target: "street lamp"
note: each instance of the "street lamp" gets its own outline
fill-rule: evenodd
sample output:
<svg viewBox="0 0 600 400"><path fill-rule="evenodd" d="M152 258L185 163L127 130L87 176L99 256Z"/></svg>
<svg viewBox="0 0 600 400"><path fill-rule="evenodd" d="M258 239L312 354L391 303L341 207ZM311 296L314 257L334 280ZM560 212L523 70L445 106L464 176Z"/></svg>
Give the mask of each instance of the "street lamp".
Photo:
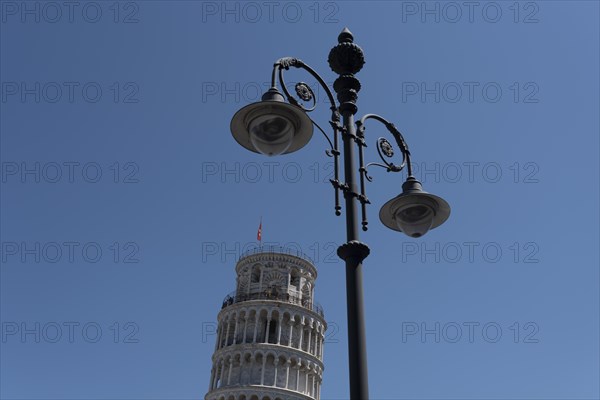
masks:
<svg viewBox="0 0 600 400"><path fill-rule="evenodd" d="M311 139L314 125L324 135L330 147L325 153L334 159L334 178L330 180L334 188L336 215L341 215L339 192L343 192L345 202L347 242L338 248L337 255L346 262L346 278L350 387L350 399L355 400L368 400L368 382L362 280L362 263L370 251L367 245L359 241L357 206L361 206L363 231L367 231L366 205L370 203L365 190L365 181L373 181L367 170L371 166L383 167L389 172L400 172L406 165L408 177L402 186L402 193L385 203L379 214L381 222L389 228L415 238L440 225L448 219L450 212L449 204L441 198L423 191L421 183L413 177L408 147L402 135L392 123L377 114L367 114L355 123L354 116L357 111L356 102L361 85L354 75L361 70L364 64L364 56L361 48L353 43L353 35L346 27L338 37L338 44L331 49L328 60L331 69L339 75L333 86L337 95L338 105L325 81L311 68L299 59L289 57L281 58L274 64L270 88L262 97L261 101L245 106L236 113L231 122L231 132L238 143L250 151L272 156L294 152L305 146ZM316 108L316 99L310 86L302 82L295 85L296 96L304 102L312 102L312 106L308 108L289 93L283 77L283 72L291 67L301 68L311 74L325 91L330 103L331 117L330 124L333 130L332 139L306 114ZM398 165L389 160L395 154L393 145L386 138L379 138L376 146L381 162L364 163L365 123L369 118L382 123L392 135L402 155L402 162ZM339 136L343 142L344 168L344 184L339 180ZM358 150L359 169L355 167L355 146ZM355 177L356 172L360 173L359 186ZM277 87L277 79L281 85L283 95Z"/></svg>

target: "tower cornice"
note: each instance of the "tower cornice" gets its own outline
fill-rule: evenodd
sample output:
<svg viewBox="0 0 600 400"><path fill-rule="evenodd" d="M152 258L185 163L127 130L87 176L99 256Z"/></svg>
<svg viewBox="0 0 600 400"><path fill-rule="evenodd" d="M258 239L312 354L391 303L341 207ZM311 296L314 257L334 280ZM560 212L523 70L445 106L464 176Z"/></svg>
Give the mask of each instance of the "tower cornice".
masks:
<svg viewBox="0 0 600 400"><path fill-rule="evenodd" d="M238 275L243 267L257 263L274 262L282 262L289 266L294 266L302 270L309 270L315 280L317 278L318 272L316 268L309 257L299 252L294 252L297 254L289 254L284 251L293 251L282 249L270 251L260 252L260 248L252 249L241 255L236 265L236 272Z"/></svg>

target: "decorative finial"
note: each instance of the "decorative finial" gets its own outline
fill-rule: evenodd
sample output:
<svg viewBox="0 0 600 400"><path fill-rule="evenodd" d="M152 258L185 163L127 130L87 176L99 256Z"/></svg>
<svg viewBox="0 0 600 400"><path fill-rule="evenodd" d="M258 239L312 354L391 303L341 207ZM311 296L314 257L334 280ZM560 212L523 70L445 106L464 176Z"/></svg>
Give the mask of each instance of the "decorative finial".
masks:
<svg viewBox="0 0 600 400"><path fill-rule="evenodd" d="M330 66L333 71L340 75L354 74L361 70L365 62L362 49L357 45L353 43L353 34L346 28L338 35L338 44L331 49L328 60Z"/></svg>
<svg viewBox="0 0 600 400"><path fill-rule="evenodd" d="M348 43L352 43L353 41L353 36L352 34L347 27L345 27L338 37L338 43L344 43L344 42Z"/></svg>

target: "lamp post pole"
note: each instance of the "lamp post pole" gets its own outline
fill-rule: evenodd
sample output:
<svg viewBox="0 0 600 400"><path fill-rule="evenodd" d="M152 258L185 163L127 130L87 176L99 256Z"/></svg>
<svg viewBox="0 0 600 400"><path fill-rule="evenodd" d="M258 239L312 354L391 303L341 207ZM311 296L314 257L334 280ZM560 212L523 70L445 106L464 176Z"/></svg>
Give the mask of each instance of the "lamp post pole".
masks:
<svg viewBox="0 0 600 400"><path fill-rule="evenodd" d="M342 117L343 126L342 131L345 184L340 185L344 193L346 220L346 230L347 242L338 248L338 256L346 262L346 285L349 365L350 399L355 400L365 400L369 399L368 390L368 376L363 292L363 282L362 263L369 253L369 247L359 241L359 233L357 209L359 193L356 182L355 152L354 150L357 138L354 117L357 111L356 101L360 83L354 76L362 67L364 63L364 57L361 49L353 43L352 33L345 29L338 37L338 45L333 48L329 55L329 62L331 69L339 75L334 84L335 89L339 103L339 112Z"/></svg>

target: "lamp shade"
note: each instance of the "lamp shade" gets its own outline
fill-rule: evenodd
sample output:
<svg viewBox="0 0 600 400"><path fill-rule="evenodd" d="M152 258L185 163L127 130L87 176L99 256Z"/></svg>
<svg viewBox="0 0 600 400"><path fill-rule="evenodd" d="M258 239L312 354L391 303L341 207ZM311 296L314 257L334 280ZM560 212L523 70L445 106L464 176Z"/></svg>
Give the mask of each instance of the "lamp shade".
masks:
<svg viewBox="0 0 600 400"><path fill-rule="evenodd" d="M304 110L297 106L284 102L283 97L276 88L272 88L264 94L261 101L245 106L236 113L232 119L230 127L232 134L237 142L248 150L270 156L294 152L305 146L311 139L313 132L313 126L312 122Z"/></svg>
<svg viewBox="0 0 600 400"><path fill-rule="evenodd" d="M416 238L422 236L430 230L439 226L447 220L450 214L450 205L442 198L423 191L421 183L411 176L407 180L403 185L403 192L384 204L379 213L380 219L384 225L393 230L402 232L411 237Z"/></svg>

